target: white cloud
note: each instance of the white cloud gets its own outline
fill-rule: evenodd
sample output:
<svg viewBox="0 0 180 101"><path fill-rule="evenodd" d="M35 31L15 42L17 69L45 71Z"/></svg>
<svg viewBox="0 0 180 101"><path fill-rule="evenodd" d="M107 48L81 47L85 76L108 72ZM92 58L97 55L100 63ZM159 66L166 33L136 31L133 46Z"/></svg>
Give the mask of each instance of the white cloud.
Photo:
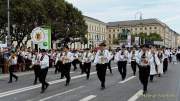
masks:
<svg viewBox="0 0 180 101"><path fill-rule="evenodd" d="M80 9L85 15L99 19L105 22L113 21L126 20L130 20L135 18L135 13L141 11L143 14L143 18L157 18L162 21L173 27L174 29L175 27L177 31L180 32L180 28L178 31L178 27L180 27L180 23L178 23L180 18L180 0L65 0L71 3L76 7Z"/></svg>

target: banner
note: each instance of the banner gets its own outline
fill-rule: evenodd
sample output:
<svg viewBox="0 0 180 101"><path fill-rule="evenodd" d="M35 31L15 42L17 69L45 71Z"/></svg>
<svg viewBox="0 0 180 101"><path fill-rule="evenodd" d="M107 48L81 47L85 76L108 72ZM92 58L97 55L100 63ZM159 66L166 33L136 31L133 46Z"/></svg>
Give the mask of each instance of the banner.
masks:
<svg viewBox="0 0 180 101"><path fill-rule="evenodd" d="M48 50L51 49L51 29L49 28L42 28L38 27L34 29L31 34L33 45L38 44L38 45L40 49L44 49Z"/></svg>

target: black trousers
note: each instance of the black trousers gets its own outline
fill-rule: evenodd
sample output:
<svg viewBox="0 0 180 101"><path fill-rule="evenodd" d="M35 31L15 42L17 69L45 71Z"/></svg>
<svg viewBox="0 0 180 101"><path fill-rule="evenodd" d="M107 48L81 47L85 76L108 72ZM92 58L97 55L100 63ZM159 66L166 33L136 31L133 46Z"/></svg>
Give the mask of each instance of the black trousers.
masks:
<svg viewBox="0 0 180 101"><path fill-rule="evenodd" d="M153 81L154 77L154 75L150 75L150 81Z"/></svg>
<svg viewBox="0 0 180 101"><path fill-rule="evenodd" d="M122 77L122 79L123 81L126 77L126 67L127 61L119 61L118 64L118 69Z"/></svg>
<svg viewBox="0 0 180 101"><path fill-rule="evenodd" d="M47 87L49 85L46 81L47 71L48 73L48 67L44 69L41 69L39 75L40 78L39 79L42 85L42 88L40 89L44 90L46 86Z"/></svg>
<svg viewBox="0 0 180 101"><path fill-rule="evenodd" d="M61 72L62 65L62 61L58 61L55 65L55 74L57 74L57 73Z"/></svg>
<svg viewBox="0 0 180 101"><path fill-rule="evenodd" d="M136 73L136 61L131 61L131 65L133 72L134 76Z"/></svg>
<svg viewBox="0 0 180 101"><path fill-rule="evenodd" d="M180 62L180 54L178 52L177 57L177 61Z"/></svg>
<svg viewBox="0 0 180 101"><path fill-rule="evenodd" d="M106 74L107 64L98 64L96 65L97 75L101 83L101 87L105 87L105 78Z"/></svg>
<svg viewBox="0 0 180 101"><path fill-rule="evenodd" d="M84 63L83 67L84 71L87 75L87 79L89 79L91 66L91 62L87 63Z"/></svg>
<svg viewBox="0 0 180 101"><path fill-rule="evenodd" d="M163 71L164 73L167 72L168 66L168 59L166 57L163 62Z"/></svg>
<svg viewBox="0 0 180 101"><path fill-rule="evenodd" d="M141 83L143 86L143 90L146 91L147 91L148 82L150 73L150 66L139 66L139 79Z"/></svg>
<svg viewBox="0 0 180 101"><path fill-rule="evenodd" d="M74 68L74 72L77 68L77 64L80 62L78 61L80 60L76 59L72 61L72 64Z"/></svg>
<svg viewBox="0 0 180 101"><path fill-rule="evenodd" d="M32 63L32 61L28 59L25 59L25 64L26 62L25 67L26 65L26 70L30 70L29 66L30 67Z"/></svg>
<svg viewBox="0 0 180 101"><path fill-rule="evenodd" d="M112 74L111 61L111 59L107 64L108 69L109 69L111 74Z"/></svg>
<svg viewBox="0 0 180 101"><path fill-rule="evenodd" d="M40 71L41 70L40 65L34 65L33 68L35 77L34 82L34 84L36 84L39 77Z"/></svg>
<svg viewBox="0 0 180 101"><path fill-rule="evenodd" d="M63 63L62 70L62 75L66 77L66 84L69 84L70 82L71 77L70 77L71 63L65 63L64 65Z"/></svg>
<svg viewBox="0 0 180 101"><path fill-rule="evenodd" d="M17 65L11 65L9 68L9 73L10 75L9 82L13 82L12 81L13 76L16 80L18 78L14 73L13 75L14 69L16 66Z"/></svg>

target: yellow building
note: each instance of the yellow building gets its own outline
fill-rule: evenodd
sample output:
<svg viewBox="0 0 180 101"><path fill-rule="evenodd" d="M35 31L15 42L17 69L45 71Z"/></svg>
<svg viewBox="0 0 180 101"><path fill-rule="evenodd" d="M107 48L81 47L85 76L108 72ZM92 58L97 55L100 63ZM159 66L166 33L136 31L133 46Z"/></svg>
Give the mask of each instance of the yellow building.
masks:
<svg viewBox="0 0 180 101"><path fill-rule="evenodd" d="M152 34L150 33L155 33L160 34L160 35L163 40L163 45L167 47L176 47L178 46L176 36L178 36L178 34L167 26L166 24L162 22L157 19L144 19L142 20L133 20L125 21L109 22L107 25L107 31L108 39L107 39L110 45L114 44L113 43L113 40L118 38L118 37L122 32L123 29L128 29L132 34L147 33L147 35Z"/></svg>

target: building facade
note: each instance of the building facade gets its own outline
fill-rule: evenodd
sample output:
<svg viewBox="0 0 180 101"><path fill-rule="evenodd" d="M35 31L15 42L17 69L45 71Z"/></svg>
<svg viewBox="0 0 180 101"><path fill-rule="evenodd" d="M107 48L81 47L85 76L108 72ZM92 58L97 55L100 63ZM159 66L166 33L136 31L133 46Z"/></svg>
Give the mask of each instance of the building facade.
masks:
<svg viewBox="0 0 180 101"><path fill-rule="evenodd" d="M107 31L108 39L107 39L110 45L114 44L113 43L113 40L117 39L123 31L123 29L125 29L129 30L131 34L147 33L146 34L148 35L152 33L156 33L160 35L163 40L163 45L167 47L177 47L178 45L177 40L177 36L180 34L178 34L167 26L167 25L157 19L145 19L141 20L133 20L125 21L111 22L107 23Z"/></svg>
<svg viewBox="0 0 180 101"><path fill-rule="evenodd" d="M87 40L88 38L88 43L86 47L90 48L94 48L98 46L98 44L106 40L106 32L107 34L106 27L106 23L105 23L101 21L90 17L84 16L84 19L88 27L88 32L86 36Z"/></svg>

